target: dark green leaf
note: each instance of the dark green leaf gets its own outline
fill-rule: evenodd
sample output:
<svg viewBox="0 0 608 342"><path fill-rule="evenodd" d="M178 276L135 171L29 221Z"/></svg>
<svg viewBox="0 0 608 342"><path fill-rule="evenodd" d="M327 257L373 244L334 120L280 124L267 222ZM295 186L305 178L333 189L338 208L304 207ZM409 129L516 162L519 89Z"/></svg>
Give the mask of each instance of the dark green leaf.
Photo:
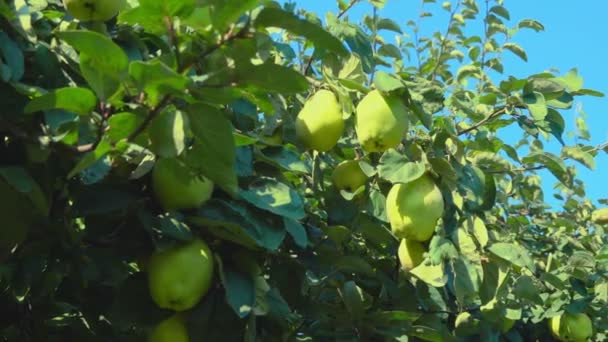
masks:
<svg viewBox="0 0 608 342"><path fill-rule="evenodd" d="M242 190L238 193L241 197L258 208L269 211L277 215L295 220L299 220L305 217L304 206L303 200L297 192L288 186L271 178L258 178L254 183L249 186L247 190Z"/></svg>
<svg viewBox="0 0 608 342"><path fill-rule="evenodd" d="M265 63L258 65L252 65L236 70L239 74L239 81L247 85L255 86L261 90L273 92L288 93L298 93L308 90L309 84L305 77L293 69L272 63Z"/></svg>
<svg viewBox="0 0 608 342"><path fill-rule="evenodd" d="M188 113L192 130L197 140L196 153L191 153L197 164L202 170L204 174L225 191L231 194L235 194L238 190L237 178L235 169L236 155L236 149L233 136L233 128L231 124L218 109L201 103L189 106Z"/></svg>
<svg viewBox="0 0 608 342"><path fill-rule="evenodd" d="M256 26L271 27L278 27L289 31L294 34L303 36L310 40L318 49L332 51L345 56L348 52L345 48L340 40L330 34L321 27L306 20L284 11L278 8L266 7L258 15L255 22Z"/></svg>

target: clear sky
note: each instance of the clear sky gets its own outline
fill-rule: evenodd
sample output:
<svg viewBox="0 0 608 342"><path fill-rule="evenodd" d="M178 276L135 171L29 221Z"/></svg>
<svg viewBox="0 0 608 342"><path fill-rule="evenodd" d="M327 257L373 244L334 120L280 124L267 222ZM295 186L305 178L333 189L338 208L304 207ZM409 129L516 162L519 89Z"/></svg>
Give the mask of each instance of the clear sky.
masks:
<svg viewBox="0 0 608 342"><path fill-rule="evenodd" d="M527 63L506 52L503 62L505 69L504 79L510 76L523 77L555 68L562 74L573 68L577 68L584 81L584 87L600 91L608 96L608 45L606 38L608 31L608 1L598 0L580 0L575 2L562 0L505 0L505 6L510 12L511 20L508 26L513 26L521 19L530 18L540 21L545 27L545 31L537 33L531 30L524 30L517 33L513 40L526 50L528 57ZM576 97L573 110L562 112L566 125L566 133L574 131L575 109L580 104L587 116L587 121L592 138L591 142L585 144L596 145L608 141L608 97ZM608 198L608 155L601 151L596 160L596 170L590 171L578 164L579 176L586 182L587 194L596 204L599 198ZM416 20L422 0L387 0L386 7L378 12L378 16L392 18L403 27L408 20ZM327 11L337 12L336 2L332 0L296 0L297 6L317 13L322 19ZM437 17L423 21L423 31L436 30L436 24L443 32L447 14L443 11L433 10ZM352 21L357 21L365 14L371 14L371 7L366 1L353 7L348 13ZM545 191L545 198L549 203L556 204L552 198L552 187L557 181L549 172L542 172ZM559 155L561 145L553 138L550 142L545 142L545 146L548 151ZM574 144L574 139L564 134L564 139L567 144ZM429 4L430 8L439 9L438 4ZM484 1L478 1L481 8Z"/></svg>

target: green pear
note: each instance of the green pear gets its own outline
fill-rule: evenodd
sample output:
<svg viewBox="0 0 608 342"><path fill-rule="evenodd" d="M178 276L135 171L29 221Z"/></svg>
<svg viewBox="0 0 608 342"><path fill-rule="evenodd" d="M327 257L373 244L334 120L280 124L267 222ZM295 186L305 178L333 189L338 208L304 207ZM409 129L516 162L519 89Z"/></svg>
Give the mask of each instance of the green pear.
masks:
<svg viewBox="0 0 608 342"><path fill-rule="evenodd" d="M461 312L457 317L455 321L455 335L461 337L470 336L478 334L479 330L480 321L474 317L468 312Z"/></svg>
<svg viewBox="0 0 608 342"><path fill-rule="evenodd" d="M393 95L385 95L377 90L373 90L366 95L359 103L356 108L356 118L355 129L359 142L363 149L369 152L383 152L390 148L394 148L400 143L408 128L407 109L401 99Z"/></svg>
<svg viewBox="0 0 608 342"><path fill-rule="evenodd" d="M602 208L596 210L592 212L591 218L592 222L596 223L597 224L607 224L608 222L608 208Z"/></svg>
<svg viewBox="0 0 608 342"><path fill-rule="evenodd" d="M593 327L591 319L586 314L582 313L573 314L565 313L559 316L555 316L550 319L549 324L550 329L553 336L560 341L567 342L565 341L574 342L583 342L588 340L593 334Z"/></svg>
<svg viewBox="0 0 608 342"><path fill-rule="evenodd" d="M402 269L407 272L421 264L424 259L425 248L420 242L406 239L402 239L400 245L398 249L398 256Z"/></svg>
<svg viewBox="0 0 608 342"><path fill-rule="evenodd" d="M125 7L126 3L124 0L63 0L64 6L72 16L82 21L106 21L117 15L119 11Z"/></svg>
<svg viewBox="0 0 608 342"><path fill-rule="evenodd" d="M342 109L335 96L330 90L319 90L306 102L296 118L295 124L296 136L307 149L311 149L323 152L330 150L336 145L344 130L344 121L342 117Z"/></svg>
<svg viewBox="0 0 608 342"><path fill-rule="evenodd" d="M155 194L162 207L167 211L198 208L211 198L214 186L212 181L201 175L197 175L193 170L189 169L186 164L176 158L161 158L157 160L152 173L152 183Z"/></svg>
<svg viewBox="0 0 608 342"><path fill-rule="evenodd" d="M150 257L147 267L149 288L152 299L160 308L178 311L188 310L195 306L210 288L213 275L213 256L205 241L198 239L190 242L177 245L165 250L156 252Z"/></svg>
<svg viewBox="0 0 608 342"><path fill-rule="evenodd" d="M358 161L354 160L342 161L333 171L332 174L332 181L337 190L345 190L351 192L355 191L366 183L367 179L367 175L363 171L360 166Z"/></svg>
<svg viewBox="0 0 608 342"><path fill-rule="evenodd" d="M386 209L391 228L396 237L402 239L408 239L423 242L429 240L433 235L438 219L443 215L444 207L444 203L442 194L440 190L436 185L431 177L427 175L424 175L419 178L411 182L404 184L399 183L394 185L389 192L386 199Z"/></svg>
<svg viewBox="0 0 608 342"><path fill-rule="evenodd" d="M162 321L153 328L148 337L148 342L190 342L188 331L183 318L179 314L175 314L170 317Z"/></svg>

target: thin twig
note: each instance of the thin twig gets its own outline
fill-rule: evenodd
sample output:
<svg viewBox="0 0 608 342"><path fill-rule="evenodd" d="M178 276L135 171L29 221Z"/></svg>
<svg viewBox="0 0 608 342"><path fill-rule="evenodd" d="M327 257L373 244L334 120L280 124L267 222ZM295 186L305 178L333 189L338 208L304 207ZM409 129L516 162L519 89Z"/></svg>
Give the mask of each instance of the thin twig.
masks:
<svg viewBox="0 0 608 342"><path fill-rule="evenodd" d="M439 52L437 58L437 60L435 66L431 75L431 79L433 82L436 78L437 74L440 64L440 60L443 54L445 49L446 43L448 40L449 32L454 20L454 17L460 6L460 0L456 5L453 11L451 12L446 31L442 39Z"/></svg>
<svg viewBox="0 0 608 342"><path fill-rule="evenodd" d="M470 132L477 129L488 122L504 113L505 113L506 109L504 106L497 109L492 113L483 119L471 126L463 130L458 132L459 136Z"/></svg>
<svg viewBox="0 0 608 342"><path fill-rule="evenodd" d="M481 77L483 77L483 71L485 67L486 50L485 46L488 41L489 36L488 35L488 25L487 21L489 14L489 4L488 0L485 0L485 16L483 21L484 35L484 39L482 48L481 63L480 69L481 71ZM482 92L481 91L483 87L483 85L485 81L481 79L480 78L478 85L478 91Z"/></svg>
<svg viewBox="0 0 608 342"><path fill-rule="evenodd" d="M164 108L171 100L173 98L169 95L165 95L161 100L149 113L142 123L127 137L127 141L132 141L140 134L145 130L150 123Z"/></svg>

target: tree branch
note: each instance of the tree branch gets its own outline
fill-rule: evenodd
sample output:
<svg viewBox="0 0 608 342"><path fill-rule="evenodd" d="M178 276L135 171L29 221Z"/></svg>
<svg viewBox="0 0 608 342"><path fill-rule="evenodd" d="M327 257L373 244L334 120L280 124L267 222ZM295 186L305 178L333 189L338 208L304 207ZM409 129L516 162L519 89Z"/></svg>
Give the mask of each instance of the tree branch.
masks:
<svg viewBox="0 0 608 342"><path fill-rule="evenodd" d="M148 115L140 125L127 137L127 141L132 141L140 134L145 130L150 123L164 108L171 100L173 98L169 95L165 95L157 105L150 111Z"/></svg>
<svg viewBox="0 0 608 342"><path fill-rule="evenodd" d="M506 112L506 107L504 106L497 109L492 113L483 119L471 126L463 130L458 132L458 136L465 134L477 129L493 119L501 115Z"/></svg>

